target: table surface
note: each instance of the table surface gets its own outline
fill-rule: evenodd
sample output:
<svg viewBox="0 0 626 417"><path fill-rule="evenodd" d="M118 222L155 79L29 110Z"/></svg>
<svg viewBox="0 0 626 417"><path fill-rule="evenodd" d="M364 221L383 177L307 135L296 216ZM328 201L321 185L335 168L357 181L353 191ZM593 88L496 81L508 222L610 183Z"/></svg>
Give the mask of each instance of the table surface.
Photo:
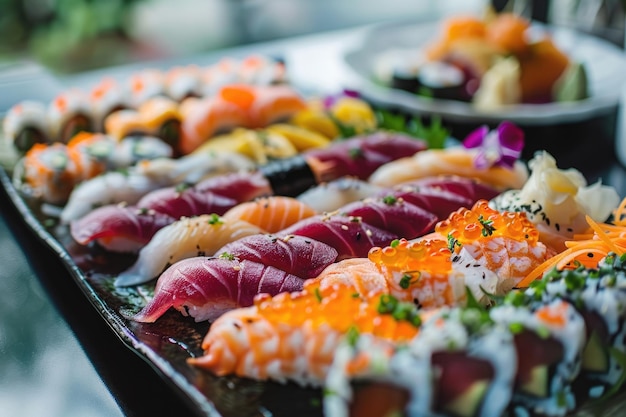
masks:
<svg viewBox="0 0 626 417"><path fill-rule="evenodd" d="M126 415L189 415L183 402L173 394L168 385L159 379L151 368L120 341L71 280L50 272L63 270L54 254L41 251L28 234L29 230L10 203L7 195L3 191L0 196L0 315L0 417L18 416L73 416L90 417ZM104 75L124 77L139 68L148 66L164 68L191 63L203 65L215 62L222 56L244 56L252 51L281 55L289 60L294 83L315 92L335 92L346 85L348 75L340 62L328 56L338 56L357 41L367 27L241 47L168 62L153 62L90 72L69 77L54 77L33 63L21 63L0 68L0 115L18 100L27 99L49 100L60 90L70 87L89 87ZM601 167L585 171L585 167L578 167L591 181L600 178L616 187L621 195L626 195L626 172L614 155L608 155Z"/></svg>

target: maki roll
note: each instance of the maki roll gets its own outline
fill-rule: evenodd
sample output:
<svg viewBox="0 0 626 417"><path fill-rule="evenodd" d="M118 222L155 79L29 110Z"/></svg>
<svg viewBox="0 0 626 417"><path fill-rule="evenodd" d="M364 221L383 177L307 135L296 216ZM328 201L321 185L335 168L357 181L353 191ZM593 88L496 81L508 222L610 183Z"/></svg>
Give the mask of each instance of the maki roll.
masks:
<svg viewBox="0 0 626 417"><path fill-rule="evenodd" d="M155 69L145 69L145 70L132 74L128 82L128 88L130 91L130 98L133 109L138 107L147 100L157 96L167 96L166 89L166 76L162 71Z"/></svg>
<svg viewBox="0 0 626 417"><path fill-rule="evenodd" d="M104 121L109 115L119 110L130 108L131 102L128 93L119 84L115 79L108 77L104 77L91 91L90 96L94 121L95 130L99 132L104 132L105 128Z"/></svg>
<svg viewBox="0 0 626 417"><path fill-rule="evenodd" d="M60 94L49 104L48 111L48 120L53 141L57 141L63 143L67 143L74 136L81 131L94 132L94 117L91 103L87 94L80 90L76 89L70 89Z"/></svg>
<svg viewBox="0 0 626 417"><path fill-rule="evenodd" d="M240 82L255 85L262 85L281 84L287 82L287 76L284 62L260 55L250 55L242 60L239 64L238 71Z"/></svg>
<svg viewBox="0 0 626 417"><path fill-rule="evenodd" d="M510 400L515 370L510 364L515 363L516 353L511 342L511 334L504 328L493 323L486 311L475 307L450 309L445 308L430 315L421 326L418 334L406 345L393 345L366 335L347 338L339 349L326 379L324 405L325 415L331 417L373 415L399 415L422 416L440 415L453 416L499 416L503 414ZM397 310L398 306L391 302L381 307Z"/></svg>
<svg viewBox="0 0 626 417"><path fill-rule="evenodd" d="M558 297L562 298L575 305L582 316L586 326L586 341L582 355L581 372L575 384L577 394L582 398L596 398L609 395L619 390L625 378L626 328L623 323L626 316L626 255L618 256L614 253L609 253L597 268L586 268L582 266L561 271L554 269L544 275L543 279L533 282L527 292L529 296L543 300Z"/></svg>
<svg viewBox="0 0 626 417"><path fill-rule="evenodd" d="M198 98L202 96L203 91L202 76L202 71L197 65L189 65L187 66L180 66L170 69L166 74L165 89L166 87L167 96L173 100L180 103L185 99L190 97L194 97Z"/></svg>
<svg viewBox="0 0 626 417"><path fill-rule="evenodd" d="M21 153L26 153L35 143L45 143L50 142L51 137L47 120L47 114L46 107L43 103L29 100L25 100L13 106L7 113L3 123L3 133L7 140L12 143L16 150Z"/></svg>
<svg viewBox="0 0 626 417"><path fill-rule="evenodd" d="M586 333L584 320L573 305L563 299L555 298L550 301L535 303L521 292L513 291L507 295L503 304L490 310L490 317L496 323L508 328L513 336L513 344L517 352L517 362L513 396L509 409L518 414L523 410L533 415L563 416L576 408L576 399L572 390L572 383L579 374Z"/></svg>

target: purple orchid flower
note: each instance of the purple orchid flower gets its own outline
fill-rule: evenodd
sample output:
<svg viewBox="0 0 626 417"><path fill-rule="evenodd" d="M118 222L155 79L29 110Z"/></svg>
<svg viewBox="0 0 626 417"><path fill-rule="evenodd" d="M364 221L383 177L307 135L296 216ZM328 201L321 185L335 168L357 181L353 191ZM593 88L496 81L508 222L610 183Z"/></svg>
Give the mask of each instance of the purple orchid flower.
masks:
<svg viewBox="0 0 626 417"><path fill-rule="evenodd" d="M345 89L340 93L336 94L325 97L323 104L325 109L330 109L333 105L337 103L338 100L344 97L360 98L359 92L354 90Z"/></svg>
<svg viewBox="0 0 626 417"><path fill-rule="evenodd" d="M521 155L522 150L524 146L524 132L516 125L508 121L504 121L498 126L496 130L490 130L488 126L484 125L473 131L469 134L463 142L464 148L480 148L474 162L475 166L480 169L485 169L494 166L501 166L512 168Z"/></svg>

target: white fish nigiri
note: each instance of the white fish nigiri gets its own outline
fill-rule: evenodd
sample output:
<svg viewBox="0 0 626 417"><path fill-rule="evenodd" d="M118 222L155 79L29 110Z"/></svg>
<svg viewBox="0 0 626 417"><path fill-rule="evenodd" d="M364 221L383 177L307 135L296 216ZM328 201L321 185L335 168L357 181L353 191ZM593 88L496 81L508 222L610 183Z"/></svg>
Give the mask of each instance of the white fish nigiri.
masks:
<svg viewBox="0 0 626 417"><path fill-rule="evenodd" d="M183 259L198 256L213 256L215 252L228 243L243 237L264 232L263 230L247 222L240 220L227 220L215 214L208 214L195 217L181 219L159 230L145 247L140 250L138 260L128 269L120 274L114 284L124 286L140 284L148 281L156 277L172 264Z"/></svg>
<svg viewBox="0 0 626 417"><path fill-rule="evenodd" d="M330 212L338 209L346 204L372 196L383 191L385 188L354 177L343 177L336 180L320 184L311 188L298 196L297 199L318 212Z"/></svg>

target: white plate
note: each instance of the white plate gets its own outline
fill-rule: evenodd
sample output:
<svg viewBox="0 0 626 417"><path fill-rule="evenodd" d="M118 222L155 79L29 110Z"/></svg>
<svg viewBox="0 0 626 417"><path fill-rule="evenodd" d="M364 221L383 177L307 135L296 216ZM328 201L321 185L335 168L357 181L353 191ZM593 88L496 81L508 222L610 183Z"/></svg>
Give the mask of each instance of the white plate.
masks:
<svg viewBox="0 0 626 417"><path fill-rule="evenodd" d="M604 40L569 29L533 24L531 30L538 36L551 35L557 46L573 60L584 63L589 81L590 98L576 102L537 104L524 104L504 106L496 111L480 111L468 103L458 101L424 98L408 92L383 86L375 81L375 71L377 60L382 53L394 49L419 49L436 38L441 31L441 22L424 23L388 24L373 28L365 37L361 45L344 54L344 60L353 77L354 85L365 97L383 106L391 106L419 114L437 114L446 119L462 122L495 122L504 119L527 125L543 125L579 121L610 112L619 104L623 88L626 83L626 55L620 48Z"/></svg>

